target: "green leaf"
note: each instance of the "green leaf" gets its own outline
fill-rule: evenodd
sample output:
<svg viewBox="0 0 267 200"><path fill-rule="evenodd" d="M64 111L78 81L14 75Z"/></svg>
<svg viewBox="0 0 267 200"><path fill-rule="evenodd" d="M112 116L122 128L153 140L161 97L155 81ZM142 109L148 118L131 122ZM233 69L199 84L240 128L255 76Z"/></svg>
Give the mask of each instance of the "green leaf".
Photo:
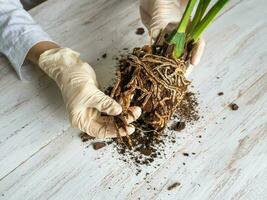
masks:
<svg viewBox="0 0 267 200"><path fill-rule="evenodd" d="M176 45L174 53L174 55L177 59L178 58L183 54L186 42L186 37L185 32L187 28L190 18L192 12L197 0L189 0L185 11L179 24L175 34L172 34L168 41L170 42L168 43L174 44Z"/></svg>
<svg viewBox="0 0 267 200"><path fill-rule="evenodd" d="M219 12L226 4L229 0L218 0L216 4L212 7L206 15L196 26L190 33L188 41L192 41L190 40L196 41L200 38L202 34L205 30L215 18Z"/></svg>
<svg viewBox="0 0 267 200"><path fill-rule="evenodd" d="M186 37L185 33L176 33L172 39L171 43L175 44L174 57L179 58L184 52L185 47Z"/></svg>
<svg viewBox="0 0 267 200"><path fill-rule="evenodd" d="M190 26L190 33L193 29L194 31L195 26L200 22L208 6L211 1L212 0L199 0L198 6L196 11L194 17Z"/></svg>
<svg viewBox="0 0 267 200"><path fill-rule="evenodd" d="M198 0L189 0L189 1L186 8L181 20L178 26L177 32L182 33L180 32L185 32L187 28L190 18L192 12L197 1Z"/></svg>

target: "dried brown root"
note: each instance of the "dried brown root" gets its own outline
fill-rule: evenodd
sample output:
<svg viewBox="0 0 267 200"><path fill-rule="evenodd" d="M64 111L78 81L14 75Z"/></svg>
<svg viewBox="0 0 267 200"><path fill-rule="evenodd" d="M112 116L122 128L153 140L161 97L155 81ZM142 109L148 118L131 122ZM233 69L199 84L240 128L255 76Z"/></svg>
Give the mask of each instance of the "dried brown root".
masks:
<svg viewBox="0 0 267 200"><path fill-rule="evenodd" d="M117 139L119 143L123 143L125 144L121 135L119 132L119 128L122 127L124 128L126 132L126 136L128 145L124 145L129 147L131 148L133 147L132 142L132 141L128 132L126 128L125 127L127 123L125 116L121 115L117 117L114 117L115 120L114 120L116 128L117 134Z"/></svg>
<svg viewBox="0 0 267 200"><path fill-rule="evenodd" d="M134 49L133 53L128 56L128 58L121 61L117 74L117 81L110 95L121 104L123 108L123 112L122 116L126 114L130 106L140 106L143 112L139 120L151 127L156 131L162 130L177 108L187 90L187 88L190 83L184 76L188 64L182 59L179 60L159 55L152 54L151 49L145 47L143 48L138 48ZM131 137L127 136L129 143Z"/></svg>

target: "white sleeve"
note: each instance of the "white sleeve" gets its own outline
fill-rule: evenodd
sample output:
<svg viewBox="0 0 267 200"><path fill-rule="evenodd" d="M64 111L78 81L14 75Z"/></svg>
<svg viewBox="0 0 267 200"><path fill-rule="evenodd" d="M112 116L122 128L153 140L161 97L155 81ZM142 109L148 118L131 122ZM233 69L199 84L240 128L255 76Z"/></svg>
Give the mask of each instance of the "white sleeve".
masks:
<svg viewBox="0 0 267 200"><path fill-rule="evenodd" d="M21 66L22 66L26 56L31 47L38 43L42 41L52 41L48 34L43 31L42 29L23 8L19 0L0 0L0 53L4 54L9 60L12 65L20 78L22 78L21 71Z"/></svg>

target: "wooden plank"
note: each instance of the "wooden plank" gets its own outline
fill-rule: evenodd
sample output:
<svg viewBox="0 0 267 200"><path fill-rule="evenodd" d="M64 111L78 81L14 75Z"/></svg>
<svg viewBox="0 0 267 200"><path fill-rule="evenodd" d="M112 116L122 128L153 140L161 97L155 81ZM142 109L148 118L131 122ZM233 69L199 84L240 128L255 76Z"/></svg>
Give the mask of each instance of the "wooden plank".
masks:
<svg viewBox="0 0 267 200"><path fill-rule="evenodd" d="M55 3L45 2L31 12L34 17L54 39L64 46L73 48L81 53L83 58L95 67L101 85L104 86L111 83L113 77L115 61L111 58L120 54L119 50L121 50L125 47L131 48L137 43L142 44L146 38L135 35L134 31L140 24L138 16L137 2L127 1L120 3L117 1L102 1L95 2L83 2L73 5L73 2L61 2ZM1 96L5 97L0 99L0 105L6 105L0 108L0 131L1 129L0 142L0 178L5 176L32 155L59 135L63 133L69 126L62 99L59 91L56 85L38 70L29 68L32 73L31 78L33 82L25 83L21 83L17 78L11 69L6 67L9 64L3 59L0 69L6 71L1 78ZM73 7L72 12L65 14L63 18L61 13L56 13L50 20L51 15L47 14L47 9L52 10L60 10L65 12L69 7ZM101 57L103 53L108 53L108 59L98 62L97 58ZM123 28L119 31L116 26L119 20ZM135 39L129 41L125 35ZM116 7L110 6L118 4ZM79 9L79 15L76 14ZM109 19L105 16L111 16ZM54 19L60 19L59 22ZM97 8L97 14L95 8Z"/></svg>
<svg viewBox="0 0 267 200"><path fill-rule="evenodd" d="M4 98L0 98L0 104L9 102L14 94L17 101L0 110L8 116L0 119L0 127L11 132L0 135L0 166L2 178L0 182L0 197L7 199L66 199L130 199L198 199L266 199L266 192L267 152L267 95L266 36L267 35L265 1L249 0L245 1L232 1L227 10L206 33L207 47L201 64L193 72L191 77L196 88L200 93L202 120L179 135L179 145L167 148L168 155L166 159L156 161L155 165L159 163L159 167L143 167L141 175L136 176L130 164L123 163L115 158L118 157L112 145L96 152L90 146L82 145L78 136L79 131L69 128L63 114L64 110L56 86L39 73L35 81L36 85L22 84L15 80L14 74L9 68L0 67L8 76L1 76L0 82L4 83L2 95L7 94ZM121 48L144 44L148 39L134 35L134 29L141 25L138 16L138 4L134 1L84 1L74 2L61 0L54 2L48 1L33 10L32 13L56 40L81 52L85 60L93 64L103 85L109 84L111 80L110 74L114 72L112 56L118 54ZM31 124L16 134L14 126L20 122L24 126L27 120ZM230 111L228 104L234 100L241 108L237 111ZM167 187L178 180L182 185L168 192ZM182 157L183 151L196 152L196 156ZM99 62L95 59L108 51L108 58ZM45 97L49 93L51 98L56 93L56 104ZM13 122L13 118L22 112L25 117ZM52 15L48 15L47 9L60 11ZM199 144L197 134L203 134L203 138ZM145 172L150 172L149 177L144 181ZM225 95L221 97L216 96L222 90ZM3 141L10 133L11 137ZM35 111L34 115L28 111Z"/></svg>

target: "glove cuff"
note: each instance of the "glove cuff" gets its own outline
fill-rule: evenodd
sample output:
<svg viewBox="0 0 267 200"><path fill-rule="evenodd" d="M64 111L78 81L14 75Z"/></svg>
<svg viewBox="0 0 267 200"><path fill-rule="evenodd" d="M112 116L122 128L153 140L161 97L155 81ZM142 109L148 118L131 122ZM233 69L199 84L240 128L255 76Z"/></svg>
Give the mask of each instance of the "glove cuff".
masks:
<svg viewBox="0 0 267 200"><path fill-rule="evenodd" d="M40 55L39 61L38 65L39 63L40 68L44 70L46 73L50 71L49 70L48 68L52 68L51 65L64 65L65 67L69 67L79 62L80 60L80 55L79 53L74 51L69 48L54 48L56 49L51 49L46 51Z"/></svg>
<svg viewBox="0 0 267 200"><path fill-rule="evenodd" d="M40 55L39 61L38 63L40 68L51 78L55 81L56 81L59 86L64 72L68 70L72 67L82 62L80 59L80 55L79 53L74 51L69 48L54 48L56 49L51 49L46 51Z"/></svg>

